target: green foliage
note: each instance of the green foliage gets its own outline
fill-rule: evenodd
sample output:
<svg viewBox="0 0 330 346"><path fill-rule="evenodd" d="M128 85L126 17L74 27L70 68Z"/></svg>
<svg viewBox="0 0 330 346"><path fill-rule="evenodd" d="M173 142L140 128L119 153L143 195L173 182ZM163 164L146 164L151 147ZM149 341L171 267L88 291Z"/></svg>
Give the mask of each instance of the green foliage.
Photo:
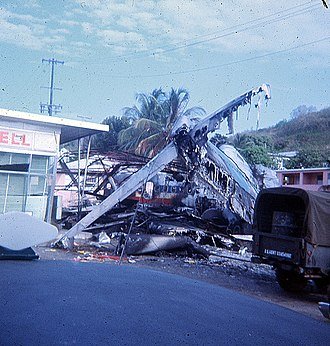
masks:
<svg viewBox="0 0 330 346"><path fill-rule="evenodd" d="M328 153L324 150L307 148L299 151L296 157L292 158L288 163L286 168L311 168L316 167L329 166L330 164L330 158L329 153Z"/></svg>
<svg viewBox="0 0 330 346"><path fill-rule="evenodd" d="M261 135L257 133L239 133L234 136L230 138L228 142L235 146L249 164L262 164L265 166L270 167L273 165L273 161L268 153L273 149L273 144L271 138L265 135Z"/></svg>
<svg viewBox="0 0 330 346"><path fill-rule="evenodd" d="M315 106L311 106L307 107L306 105L301 105L299 106L291 112L291 118L295 118L306 115L307 114L314 112L316 112L316 108Z"/></svg>
<svg viewBox="0 0 330 346"><path fill-rule="evenodd" d="M285 168L292 168L326 166L330 166L329 160L330 158L330 142L329 138L330 128L330 108L315 112L310 110L306 113L299 113L299 116L292 117L290 120L283 120L274 126L256 131L238 134L231 139L233 144L238 148L248 161L253 158L258 159L259 155L254 155L257 150L252 145L264 146L268 152L277 153L275 152L298 151L297 157L291 160L290 164ZM252 146L249 150L246 149Z"/></svg>
<svg viewBox="0 0 330 346"><path fill-rule="evenodd" d="M247 146L243 149L239 150L242 155L249 164L261 164L265 166L270 167L273 165L273 161L271 157L268 154L268 150L263 146L258 145L254 144L250 144L252 145Z"/></svg>
<svg viewBox="0 0 330 346"><path fill-rule="evenodd" d="M210 140L213 144L219 148L222 145L227 143L227 137L217 133L218 134L216 134L210 138Z"/></svg>
<svg viewBox="0 0 330 346"><path fill-rule="evenodd" d="M169 93L164 92L161 88L153 90L151 94L138 94L136 98L137 105L124 109L124 116L131 122L130 126L119 133L118 144L122 150L131 151L137 154L151 157L155 155L168 143L170 134L174 124L180 115L184 115L191 118L206 113L200 106L185 110L189 100L189 93L184 89L180 88L176 90L172 88Z"/></svg>
<svg viewBox="0 0 330 346"><path fill-rule="evenodd" d="M302 149L323 148L329 147L330 115L330 107L321 111L304 114L287 121L285 120L280 122L272 127L258 131L260 133L272 138L274 145L274 151L290 151Z"/></svg>
<svg viewBox="0 0 330 346"><path fill-rule="evenodd" d="M120 132L130 126L130 121L126 118L122 118L114 116L111 116L106 118L102 121L102 125L103 124L109 125L109 132L105 133L101 133L94 136L92 138L91 148L96 150L102 153L108 152L110 150L114 150L118 148L118 136Z"/></svg>
<svg viewBox="0 0 330 346"><path fill-rule="evenodd" d="M166 94L165 94L160 87L159 89L155 89L149 94L139 93L136 95L136 99L138 106L134 105L133 107L127 107L123 109L124 116L131 122L139 119L144 118L160 123L164 123L164 119L166 111L165 111L163 103L166 98Z"/></svg>

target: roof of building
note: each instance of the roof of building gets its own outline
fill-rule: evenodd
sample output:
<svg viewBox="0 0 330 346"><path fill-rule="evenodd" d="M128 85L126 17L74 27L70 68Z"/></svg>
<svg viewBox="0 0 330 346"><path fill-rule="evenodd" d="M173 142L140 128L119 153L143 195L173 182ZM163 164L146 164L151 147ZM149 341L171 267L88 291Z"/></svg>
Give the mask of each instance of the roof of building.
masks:
<svg viewBox="0 0 330 346"><path fill-rule="evenodd" d="M51 116L38 114L29 113L5 109L0 109L0 119L4 119L8 121L19 122L26 122L24 123L43 125L50 127L55 127L61 129L60 144L65 143L101 132L105 132L109 131L109 126L107 125L75 120Z"/></svg>
<svg viewBox="0 0 330 346"><path fill-rule="evenodd" d="M270 153L268 154L271 156L277 158L292 158L296 156L298 152L296 151L288 151L286 152Z"/></svg>
<svg viewBox="0 0 330 346"><path fill-rule="evenodd" d="M330 170L330 167L318 167L314 168L306 168L288 169L281 169L275 171L278 173L290 173L307 172L315 172L326 171Z"/></svg>

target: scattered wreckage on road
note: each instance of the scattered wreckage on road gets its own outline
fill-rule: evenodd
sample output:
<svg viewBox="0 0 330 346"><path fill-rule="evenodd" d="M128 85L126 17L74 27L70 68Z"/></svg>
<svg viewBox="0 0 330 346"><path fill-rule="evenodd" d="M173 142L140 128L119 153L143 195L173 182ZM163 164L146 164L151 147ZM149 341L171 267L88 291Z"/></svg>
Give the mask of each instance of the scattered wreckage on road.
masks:
<svg viewBox="0 0 330 346"><path fill-rule="evenodd" d="M259 108L262 94L266 100L270 99L270 85L264 84L259 87L252 89L238 97L196 124L191 123L186 117L181 118L174 124L170 139L170 143L156 156L134 172L125 175L119 170L106 175L94 194L98 196L103 188L102 202L93 206L89 212L66 232L57 242L57 246L71 247L75 234L93 229L104 230L108 233L115 231L111 227L119 224L126 236L123 251L127 248L127 240L133 241L132 233L150 233L150 216L153 212L152 208L143 207L158 202L158 208L164 212L169 201L175 218L186 216L185 220L192 226L200 225L200 227L214 243L220 234L227 234L230 238L230 233L243 233L245 229L249 229L253 219L253 210L254 202L259 190L258 184L253 175L248 165L233 147L225 146L219 149L208 140L208 135L217 130L225 119L231 127L234 112L238 111L239 106L251 105L254 96L260 96L257 104ZM128 212L126 208L122 209L122 203L135 199L139 202L137 207L133 208L128 222L117 222L110 218L115 208L122 214ZM97 223L107 214L105 223L109 225L108 230ZM138 213L143 214L145 218L136 223ZM150 247L150 243L156 240L149 237L145 247ZM168 241L166 247L171 246L179 241ZM187 247L187 242L181 245ZM194 235L198 238L198 232Z"/></svg>

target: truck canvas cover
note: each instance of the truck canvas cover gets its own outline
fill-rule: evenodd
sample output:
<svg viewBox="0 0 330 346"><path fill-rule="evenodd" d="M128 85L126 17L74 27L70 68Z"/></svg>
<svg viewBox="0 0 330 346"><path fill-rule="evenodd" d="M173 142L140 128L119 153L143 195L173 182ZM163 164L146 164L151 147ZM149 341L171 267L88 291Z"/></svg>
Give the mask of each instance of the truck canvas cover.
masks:
<svg viewBox="0 0 330 346"><path fill-rule="evenodd" d="M268 222L264 222L267 220L267 215L279 209L294 213L298 212L303 213L302 234L306 241L314 245L330 247L330 193L326 192L307 191L299 188L281 187L277 188L271 188L263 190L258 195L255 206L254 222L259 232L270 232L266 229Z"/></svg>

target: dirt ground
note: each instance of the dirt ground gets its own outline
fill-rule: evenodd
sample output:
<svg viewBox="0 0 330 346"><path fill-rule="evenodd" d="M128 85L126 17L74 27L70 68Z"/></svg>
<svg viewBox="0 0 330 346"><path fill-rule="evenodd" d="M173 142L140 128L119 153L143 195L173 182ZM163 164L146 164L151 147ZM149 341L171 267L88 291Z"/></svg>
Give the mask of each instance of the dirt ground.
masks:
<svg viewBox="0 0 330 346"><path fill-rule="evenodd" d="M74 250L53 249L49 245L37 246L36 251L39 255L41 260L63 260L83 262L97 262L101 265L128 265L149 268L153 270L162 271L187 277L196 280L203 281L240 292L247 295L282 306L326 323L330 323L330 321L326 320L319 311L317 302L322 301L326 301L327 297L317 292L311 286L306 292L299 294L294 294L286 292L281 289L276 281L274 272L270 266L257 264L250 262L250 254L248 253L238 259L228 258L233 256L224 249L218 256L212 256L208 259L198 258L190 258L186 256L165 254L156 256L132 256L125 258L120 262L118 256L113 256L113 252L108 252L103 249L97 249L89 246L76 244Z"/></svg>

